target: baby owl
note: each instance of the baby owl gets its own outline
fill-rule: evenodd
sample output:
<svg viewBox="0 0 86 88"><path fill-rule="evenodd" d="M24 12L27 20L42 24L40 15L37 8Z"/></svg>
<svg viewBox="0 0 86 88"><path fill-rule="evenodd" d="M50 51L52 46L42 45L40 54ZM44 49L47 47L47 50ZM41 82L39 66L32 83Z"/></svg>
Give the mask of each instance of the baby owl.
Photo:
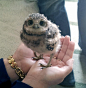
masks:
<svg viewBox="0 0 86 88"><path fill-rule="evenodd" d="M50 21L48 20L47 19L43 14L36 13L30 14L26 19L23 25L23 28L20 33L20 37L22 41L26 46L34 51L34 53L35 57L32 58L36 60L43 59L43 54L45 54L50 55L50 59L47 65L47 66L42 65L44 64L39 64L43 67L49 67L51 66L50 61L51 63L51 60L56 52L58 52L58 51L60 48L60 40L61 34L60 36L60 31L56 25ZM36 53L37 51L40 55L41 56L37 56Z"/></svg>

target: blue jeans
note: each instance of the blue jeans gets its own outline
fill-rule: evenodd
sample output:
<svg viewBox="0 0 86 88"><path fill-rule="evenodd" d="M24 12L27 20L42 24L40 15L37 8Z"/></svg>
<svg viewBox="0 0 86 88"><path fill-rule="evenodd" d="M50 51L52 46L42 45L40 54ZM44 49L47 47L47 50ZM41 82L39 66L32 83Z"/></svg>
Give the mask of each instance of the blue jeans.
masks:
<svg viewBox="0 0 86 88"><path fill-rule="evenodd" d="M79 45L81 48L84 55L86 55L86 38L85 40L86 36L86 0L79 0L78 3L78 20L79 34Z"/></svg>
<svg viewBox="0 0 86 88"><path fill-rule="evenodd" d="M40 13L44 14L47 18L59 26L59 28L61 31L61 33L63 36L68 35L70 36L70 30L69 23L66 11L64 6L65 2L64 0L38 0L38 4Z"/></svg>
<svg viewBox="0 0 86 88"><path fill-rule="evenodd" d="M38 0L38 5L40 13L43 14L50 20L59 26L60 31L61 29L61 34L64 36L69 35L70 37L70 30L69 23L67 15L65 8L64 4L65 6L65 1L63 0ZM73 71L64 79L64 81L59 85L66 86L74 86L75 85L75 81Z"/></svg>

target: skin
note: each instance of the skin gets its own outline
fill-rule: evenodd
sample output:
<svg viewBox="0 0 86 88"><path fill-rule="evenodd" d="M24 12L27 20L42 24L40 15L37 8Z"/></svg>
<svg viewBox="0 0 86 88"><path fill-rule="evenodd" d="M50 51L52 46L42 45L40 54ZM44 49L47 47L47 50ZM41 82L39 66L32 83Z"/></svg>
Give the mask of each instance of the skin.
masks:
<svg viewBox="0 0 86 88"><path fill-rule="evenodd" d="M47 68L43 69L42 68L40 65L40 63L46 65L47 65L47 63L49 60L49 55L44 56L44 60L42 60L36 61L31 58L34 57L34 52L30 49L28 48L22 43L18 48L14 54L13 57L17 63L19 67L23 70L25 74L27 74L25 78L24 78L22 82L27 84L33 87L34 88L47 88L53 85L61 83L68 74L72 71L73 65L73 60L72 58L74 50L74 46L75 46L74 42L70 41L70 37L69 36L63 37L61 39L62 46L59 52L55 54L55 58L53 58L51 62L52 66ZM4 61L6 69L11 81L12 82L16 81L19 77L16 74L14 70L15 69L12 69L8 63L7 59L4 59Z"/></svg>

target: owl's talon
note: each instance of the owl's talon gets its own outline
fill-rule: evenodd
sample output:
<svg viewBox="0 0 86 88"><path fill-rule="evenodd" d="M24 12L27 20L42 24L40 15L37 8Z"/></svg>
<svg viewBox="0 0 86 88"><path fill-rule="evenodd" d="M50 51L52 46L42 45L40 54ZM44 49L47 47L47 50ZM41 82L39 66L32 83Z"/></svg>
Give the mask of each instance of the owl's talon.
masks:
<svg viewBox="0 0 86 88"><path fill-rule="evenodd" d="M33 60L37 60L44 59L43 57L39 58L41 57L33 57L32 56Z"/></svg>
<svg viewBox="0 0 86 88"><path fill-rule="evenodd" d="M43 69L44 68L51 67L51 63L50 65L44 65L40 63L40 65L42 68Z"/></svg>
<svg viewBox="0 0 86 88"><path fill-rule="evenodd" d="M37 57L32 57L33 60L39 60L39 58Z"/></svg>
<svg viewBox="0 0 86 88"><path fill-rule="evenodd" d="M44 59L43 56L43 54L40 54L40 56L37 56L36 52L34 52L34 56L36 57L31 57L34 59L32 60L37 60Z"/></svg>

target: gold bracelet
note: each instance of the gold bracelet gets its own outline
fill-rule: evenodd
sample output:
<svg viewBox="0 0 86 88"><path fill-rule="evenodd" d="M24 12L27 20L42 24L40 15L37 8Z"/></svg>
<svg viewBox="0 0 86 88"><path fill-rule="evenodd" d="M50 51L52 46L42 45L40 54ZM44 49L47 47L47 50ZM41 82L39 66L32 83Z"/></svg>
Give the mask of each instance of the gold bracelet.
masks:
<svg viewBox="0 0 86 88"><path fill-rule="evenodd" d="M20 77L18 78L24 79L25 78L25 74L24 73L17 65L17 64L13 58L12 54L11 56L10 56L7 58L9 63L13 69L15 69L16 74Z"/></svg>

